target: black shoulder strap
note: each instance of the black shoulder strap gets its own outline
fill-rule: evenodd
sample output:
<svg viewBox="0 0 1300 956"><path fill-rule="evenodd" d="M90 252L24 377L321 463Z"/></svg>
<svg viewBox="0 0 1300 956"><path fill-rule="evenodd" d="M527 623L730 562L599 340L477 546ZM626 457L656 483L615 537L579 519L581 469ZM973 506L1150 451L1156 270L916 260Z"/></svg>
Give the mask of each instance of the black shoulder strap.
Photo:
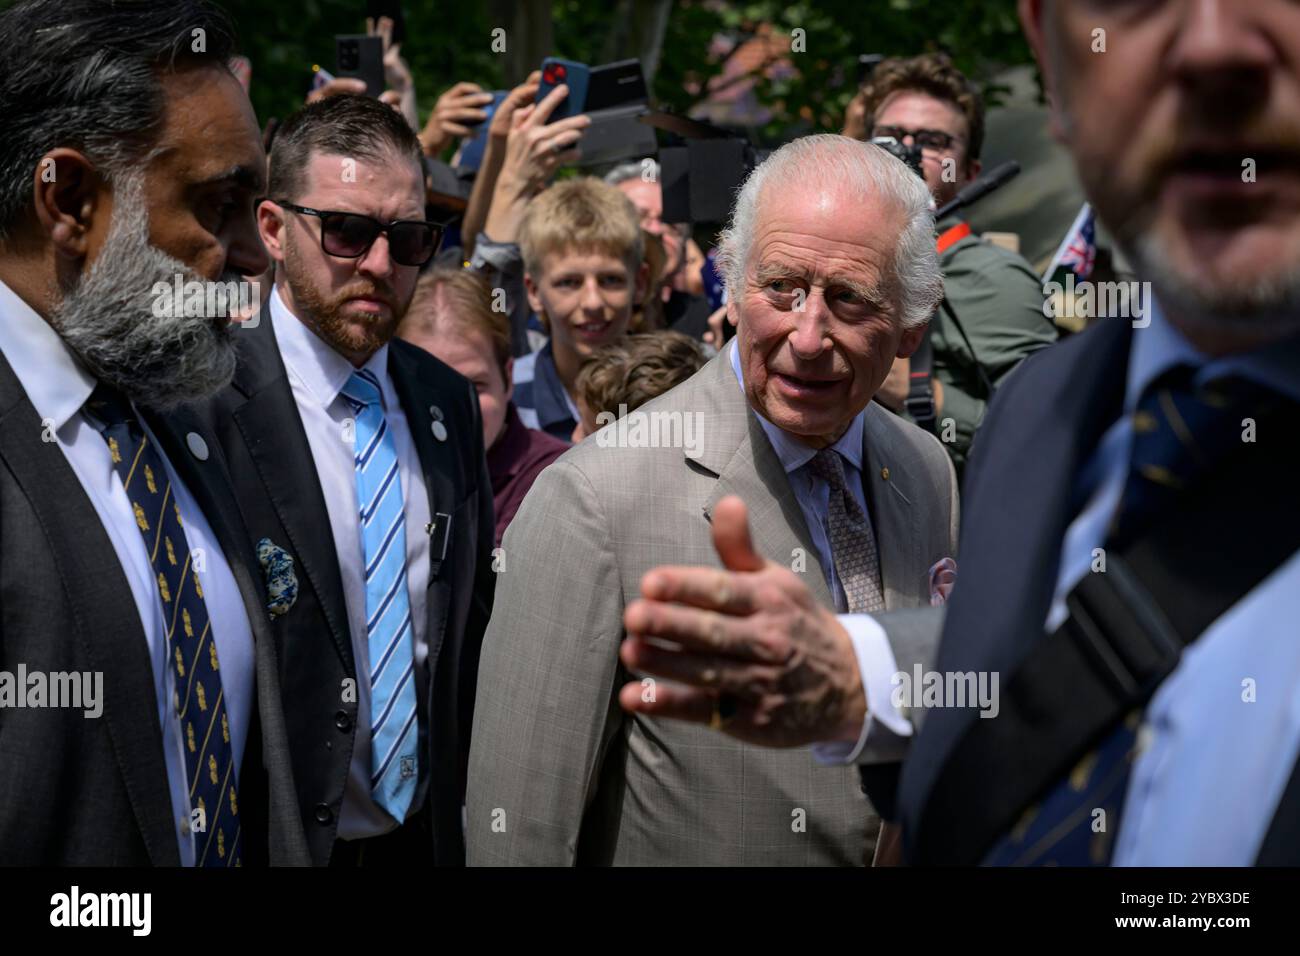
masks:
<svg viewBox="0 0 1300 956"><path fill-rule="evenodd" d="M932 327L927 327L917 348L910 357L908 392L904 401L904 407L914 423L932 433L936 432L936 413L933 384L933 347L931 339Z"/></svg>
<svg viewBox="0 0 1300 956"><path fill-rule="evenodd" d="M937 312L916 350L910 358L909 375L909 388L904 404L909 415L915 423L933 433L937 432L937 415L933 384L934 353L932 340L933 324L938 317ZM984 368L963 326L946 297L941 301L940 310L965 344L970 356L984 393L983 397L986 402L991 401L995 389Z"/></svg>
<svg viewBox="0 0 1300 956"><path fill-rule="evenodd" d="M1256 866L1300 866L1300 760L1296 761L1287 786L1275 811L1273 819L1256 860Z"/></svg>
<svg viewBox="0 0 1300 956"><path fill-rule="evenodd" d="M973 345L964 329L963 325L955 313L946 295L941 302L941 309L960 336L970 354L971 359L984 390L984 399L986 403L992 400L995 389L985 370Z"/></svg>

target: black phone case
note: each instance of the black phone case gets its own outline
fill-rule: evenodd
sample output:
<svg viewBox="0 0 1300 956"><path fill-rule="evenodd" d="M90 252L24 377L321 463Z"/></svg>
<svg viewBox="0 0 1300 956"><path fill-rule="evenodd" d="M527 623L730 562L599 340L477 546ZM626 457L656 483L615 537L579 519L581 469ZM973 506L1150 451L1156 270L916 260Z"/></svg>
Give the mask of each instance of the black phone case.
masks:
<svg viewBox="0 0 1300 956"><path fill-rule="evenodd" d="M366 96L377 98L384 91L383 42L379 36L353 35L337 35L336 40L336 77L353 77L361 79L366 83Z"/></svg>

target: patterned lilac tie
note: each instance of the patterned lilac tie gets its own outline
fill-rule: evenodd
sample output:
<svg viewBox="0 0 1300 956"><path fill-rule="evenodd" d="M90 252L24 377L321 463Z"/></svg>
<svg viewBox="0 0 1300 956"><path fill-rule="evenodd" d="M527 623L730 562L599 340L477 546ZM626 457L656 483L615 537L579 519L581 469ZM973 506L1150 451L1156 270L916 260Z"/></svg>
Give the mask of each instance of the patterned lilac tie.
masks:
<svg viewBox="0 0 1300 956"><path fill-rule="evenodd" d="M829 485L829 534L836 573L846 596L849 613L879 612L885 609L878 554L874 534L867 516L846 484L842 462L838 453L829 447L819 451L808 464L813 473Z"/></svg>

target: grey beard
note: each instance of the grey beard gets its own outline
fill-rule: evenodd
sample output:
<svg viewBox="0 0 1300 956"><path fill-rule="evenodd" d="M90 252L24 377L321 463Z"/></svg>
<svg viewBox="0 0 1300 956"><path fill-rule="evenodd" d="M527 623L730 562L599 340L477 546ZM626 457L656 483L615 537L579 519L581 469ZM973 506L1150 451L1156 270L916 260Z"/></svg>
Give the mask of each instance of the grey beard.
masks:
<svg viewBox="0 0 1300 956"><path fill-rule="evenodd" d="M174 315L156 316L153 309L155 283L172 284L177 273L186 281L202 279L191 270L149 243L147 215L143 202L143 177L137 174L119 179L113 220L101 254L71 292L55 308L50 323L97 380L116 387L142 407L163 411L214 394L232 380L236 364L231 325L220 329L211 317ZM241 279L234 274L221 277L223 281Z"/></svg>
<svg viewBox="0 0 1300 956"><path fill-rule="evenodd" d="M1276 340L1300 333L1300 266L1278 276L1255 282L1207 287L1200 276L1181 275L1169 260L1162 246L1147 232L1123 250L1132 262L1137 278L1151 282L1154 294L1165 313L1171 313L1190 326L1213 332L1247 332L1258 335L1262 340Z"/></svg>

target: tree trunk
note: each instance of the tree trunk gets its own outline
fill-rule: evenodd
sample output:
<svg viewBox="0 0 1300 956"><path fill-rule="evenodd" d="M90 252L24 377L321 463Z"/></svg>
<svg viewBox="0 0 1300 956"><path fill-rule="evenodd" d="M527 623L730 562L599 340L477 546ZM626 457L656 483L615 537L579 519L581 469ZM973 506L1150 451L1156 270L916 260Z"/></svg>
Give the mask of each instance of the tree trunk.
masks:
<svg viewBox="0 0 1300 956"><path fill-rule="evenodd" d="M529 73L539 68L543 59L554 52L554 35L551 0L492 0L491 8L494 26L506 29L506 49L503 54L505 86L510 88L523 82Z"/></svg>

